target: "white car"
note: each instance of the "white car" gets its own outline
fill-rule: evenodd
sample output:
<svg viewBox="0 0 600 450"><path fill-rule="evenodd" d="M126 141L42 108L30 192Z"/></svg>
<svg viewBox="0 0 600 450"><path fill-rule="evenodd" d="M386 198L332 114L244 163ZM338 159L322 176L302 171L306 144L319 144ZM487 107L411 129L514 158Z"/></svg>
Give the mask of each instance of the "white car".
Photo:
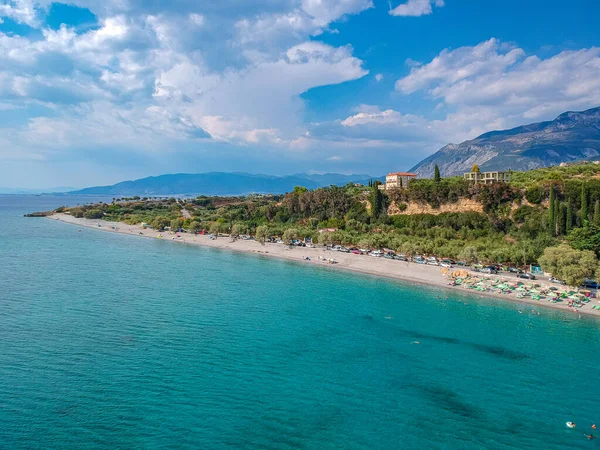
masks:
<svg viewBox="0 0 600 450"><path fill-rule="evenodd" d="M384 255L384 254L381 250L370 251L369 255L375 257L383 257Z"/></svg>
<svg viewBox="0 0 600 450"><path fill-rule="evenodd" d="M447 262L443 262L439 265L441 265L441 267L450 268L454 267L449 263Z"/></svg>

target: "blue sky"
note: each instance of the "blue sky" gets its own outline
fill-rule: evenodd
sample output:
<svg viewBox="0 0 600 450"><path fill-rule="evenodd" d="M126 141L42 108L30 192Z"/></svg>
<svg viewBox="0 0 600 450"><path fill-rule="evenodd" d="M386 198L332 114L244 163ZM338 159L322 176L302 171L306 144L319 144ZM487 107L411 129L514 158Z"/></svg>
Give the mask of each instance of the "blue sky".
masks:
<svg viewBox="0 0 600 450"><path fill-rule="evenodd" d="M486 131L549 119L566 110L581 110L600 105L600 1L506 0L495 2L476 0L222 0L218 2L181 0L70 0L68 4L46 0L0 0L0 186L31 188L71 185L81 187L170 172L243 171L258 173L334 172L379 174L409 168L447 143L464 141Z"/></svg>

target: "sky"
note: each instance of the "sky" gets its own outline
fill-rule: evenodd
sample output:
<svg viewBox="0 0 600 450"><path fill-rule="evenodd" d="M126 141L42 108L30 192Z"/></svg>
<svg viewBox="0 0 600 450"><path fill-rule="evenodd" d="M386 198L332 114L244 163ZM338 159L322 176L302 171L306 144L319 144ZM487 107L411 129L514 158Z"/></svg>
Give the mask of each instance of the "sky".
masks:
<svg viewBox="0 0 600 450"><path fill-rule="evenodd" d="M279 175L303 172L330 172L378 175L408 169L446 144L463 142L485 132L554 118L566 110L583 110L600 105L600 2L596 0L288 0L68 0L0 0L0 186L37 189L58 186L86 187L165 173L233 171Z"/></svg>

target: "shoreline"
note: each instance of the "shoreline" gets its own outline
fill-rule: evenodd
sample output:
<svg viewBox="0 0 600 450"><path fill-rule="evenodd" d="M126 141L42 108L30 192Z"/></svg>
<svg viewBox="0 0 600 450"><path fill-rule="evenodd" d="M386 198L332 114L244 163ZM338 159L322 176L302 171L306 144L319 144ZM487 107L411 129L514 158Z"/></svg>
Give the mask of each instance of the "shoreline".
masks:
<svg viewBox="0 0 600 450"><path fill-rule="evenodd" d="M232 241L228 236L212 240L206 235L189 235L184 233L178 238L166 232L161 233L148 229L143 229L138 225L129 225L124 223L78 218L65 214L54 214L47 216L48 219L101 231L175 242L270 257L338 270L343 270L408 283L424 285L470 296L478 296L527 305L533 305L572 313L576 312L582 315L600 317L600 310L591 310L591 304L595 304L599 299L594 299L587 305L582 308L575 310L564 303L550 303L545 300L536 300L491 292L473 292L463 288L450 286L439 266L431 266L360 255L341 253L329 251L322 247L313 248L297 247L290 249L287 245L267 243L263 245L254 240L246 241L242 240ZM549 287L549 282L537 281L534 282ZM326 259L335 259L337 264L329 264ZM510 279L496 274L494 278ZM102 226L98 227L99 222Z"/></svg>

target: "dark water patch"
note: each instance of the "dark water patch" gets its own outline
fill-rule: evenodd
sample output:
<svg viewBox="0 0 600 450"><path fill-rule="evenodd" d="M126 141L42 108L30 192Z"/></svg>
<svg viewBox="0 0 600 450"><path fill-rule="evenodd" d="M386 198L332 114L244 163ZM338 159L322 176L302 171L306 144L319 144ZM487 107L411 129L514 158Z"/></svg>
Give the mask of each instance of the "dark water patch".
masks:
<svg viewBox="0 0 600 450"><path fill-rule="evenodd" d="M438 385L412 385L437 406L447 411L460 416L471 419L483 419L484 414L483 414L482 410L461 399L457 393L446 387Z"/></svg>
<svg viewBox="0 0 600 450"><path fill-rule="evenodd" d="M426 341L426 340L444 343L449 344L460 344L462 343L459 339L450 337L436 335L434 334L416 331L408 329L398 328L394 329L394 335L412 339L421 340Z"/></svg>
<svg viewBox="0 0 600 450"><path fill-rule="evenodd" d="M496 356L507 359L515 361L519 361L531 358L528 354L503 347L497 346L493 346L482 344L470 343L469 345L473 348L479 351Z"/></svg>
<svg viewBox="0 0 600 450"><path fill-rule="evenodd" d="M395 335L413 339L423 343L430 341L446 344L468 346L478 351L514 361L519 361L529 359L531 356L523 352L517 351L504 347L470 342L461 340L457 338L436 335L431 333L420 332L412 330L399 328L394 330Z"/></svg>

